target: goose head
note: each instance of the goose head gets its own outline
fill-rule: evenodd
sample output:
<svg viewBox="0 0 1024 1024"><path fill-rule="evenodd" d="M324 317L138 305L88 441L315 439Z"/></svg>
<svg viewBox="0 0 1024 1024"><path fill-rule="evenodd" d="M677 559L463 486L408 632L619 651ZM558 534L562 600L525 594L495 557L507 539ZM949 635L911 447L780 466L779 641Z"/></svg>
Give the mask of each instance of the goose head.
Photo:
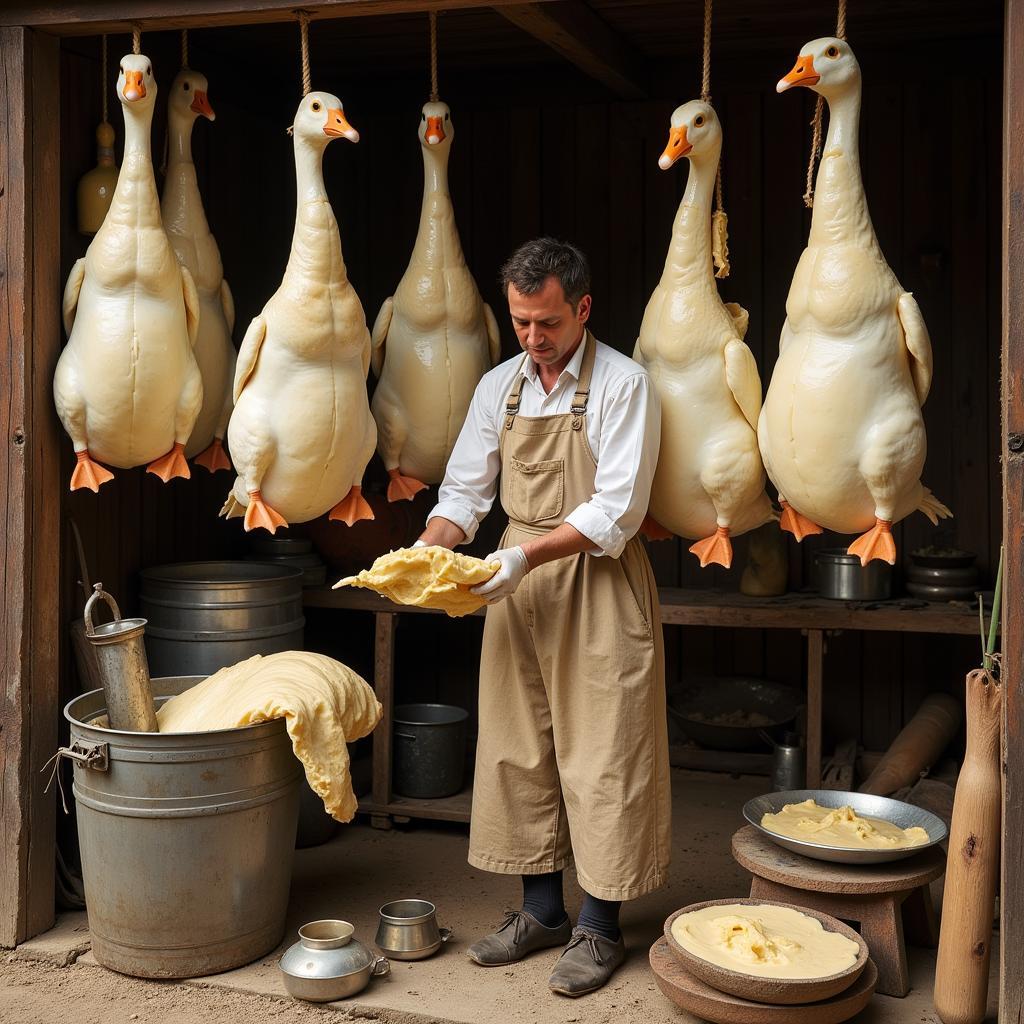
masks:
<svg viewBox="0 0 1024 1024"><path fill-rule="evenodd" d="M722 135L721 125L712 106L700 100L692 100L676 108L671 116L669 140L658 162L660 168L666 170L682 157L694 159L713 154L716 159L720 151Z"/></svg>
<svg viewBox="0 0 1024 1024"><path fill-rule="evenodd" d="M781 93L795 86L807 87L829 100L839 95L860 82L860 67L849 45L845 40L833 37L824 37L811 41L803 46L792 70L777 83L777 92Z"/></svg>
<svg viewBox="0 0 1024 1024"><path fill-rule="evenodd" d="M429 101L423 105L418 133L421 144L428 148L449 147L454 137L454 125L451 119L450 109L447 104L439 101Z"/></svg>
<svg viewBox="0 0 1024 1024"><path fill-rule="evenodd" d="M324 92L310 92L300 103L295 115L292 128L295 138L319 148L324 147L334 138L345 138L353 142L359 142L359 132L350 125L345 116L341 100L335 95Z"/></svg>
<svg viewBox="0 0 1024 1024"><path fill-rule="evenodd" d="M189 125L201 114L212 121L216 117L208 98L208 84L206 76L196 70L182 69L174 79L168 103L171 116Z"/></svg>
<svg viewBox="0 0 1024 1024"><path fill-rule="evenodd" d="M117 94L126 111L133 109L139 111L152 111L157 92L156 82L153 72L151 60L143 54L132 54L124 55L120 62L117 86Z"/></svg>

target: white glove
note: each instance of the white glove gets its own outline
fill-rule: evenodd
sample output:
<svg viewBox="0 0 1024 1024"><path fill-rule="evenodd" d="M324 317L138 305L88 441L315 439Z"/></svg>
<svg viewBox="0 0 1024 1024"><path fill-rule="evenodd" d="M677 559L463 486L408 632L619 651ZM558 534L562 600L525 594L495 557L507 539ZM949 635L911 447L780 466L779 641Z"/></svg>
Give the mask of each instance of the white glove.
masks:
<svg viewBox="0 0 1024 1024"><path fill-rule="evenodd" d="M488 555L484 561L491 562L496 561L500 562L500 567L491 579L470 589L471 593L485 598L488 604L494 604L512 595L530 569L529 563L522 547L518 545L507 549L501 549Z"/></svg>

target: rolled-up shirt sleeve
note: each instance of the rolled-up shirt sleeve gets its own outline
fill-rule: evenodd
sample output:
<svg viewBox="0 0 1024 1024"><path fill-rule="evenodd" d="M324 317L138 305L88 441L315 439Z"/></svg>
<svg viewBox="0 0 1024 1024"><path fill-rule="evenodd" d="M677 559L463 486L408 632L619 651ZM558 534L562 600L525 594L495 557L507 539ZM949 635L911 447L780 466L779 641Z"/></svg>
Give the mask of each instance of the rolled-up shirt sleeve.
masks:
<svg viewBox="0 0 1024 1024"><path fill-rule="evenodd" d="M500 466L499 437L494 409L497 398L486 376L475 391L468 413L447 465L445 476L439 490L439 500L426 519L442 517L458 525L466 535L466 543L472 541L481 522L489 512L496 496Z"/></svg>
<svg viewBox="0 0 1024 1024"><path fill-rule="evenodd" d="M600 438L600 449L593 497L572 511L564 520L595 543L599 550L593 554L614 557L621 555L627 541L637 533L648 510L651 488L660 448L660 407L657 395L647 374L639 373L627 378L604 404Z"/></svg>

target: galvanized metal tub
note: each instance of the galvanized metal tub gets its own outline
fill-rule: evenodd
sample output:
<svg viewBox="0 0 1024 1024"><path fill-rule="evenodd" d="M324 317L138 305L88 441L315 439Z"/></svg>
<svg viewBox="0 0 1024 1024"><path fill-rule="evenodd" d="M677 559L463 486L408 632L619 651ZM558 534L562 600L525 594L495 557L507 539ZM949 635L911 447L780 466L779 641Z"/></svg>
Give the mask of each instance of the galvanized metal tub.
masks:
<svg viewBox="0 0 1024 1024"><path fill-rule="evenodd" d="M210 561L164 565L141 570L141 615L148 620L145 641L152 676L207 675L252 656L303 648L302 570L296 568L241 561L227 562Z"/></svg>
<svg viewBox="0 0 1024 1024"><path fill-rule="evenodd" d="M95 751L91 767L74 760L74 790L92 951L101 964L121 973L148 978L179 978L223 972L254 960L274 949L283 939L299 802L300 763L294 756L283 720L205 733L134 733L105 729L89 724L106 712L102 689L72 699L63 711L70 725L72 747L81 754ZM202 676L153 679L157 703L198 683Z"/></svg>

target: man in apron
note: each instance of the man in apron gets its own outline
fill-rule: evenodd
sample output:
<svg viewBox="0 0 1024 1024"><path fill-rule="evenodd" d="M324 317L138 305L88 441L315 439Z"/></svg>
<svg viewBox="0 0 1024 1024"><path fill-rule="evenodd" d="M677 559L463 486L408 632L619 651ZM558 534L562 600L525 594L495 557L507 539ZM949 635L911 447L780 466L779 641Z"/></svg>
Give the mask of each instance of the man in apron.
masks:
<svg viewBox="0 0 1024 1024"><path fill-rule="evenodd" d="M507 965L541 949L564 946L548 984L557 993L575 997L602 987L626 956L618 921L620 902L647 894L664 884L670 853L670 793L662 635L655 579L637 532L646 512L660 441L660 411L650 380L640 365L595 339L585 327L591 308L587 259L571 244L541 238L521 246L501 270L513 324L524 354L504 362L481 378L420 543L453 546L471 540L498 493L509 521L500 549L487 557L502 564L493 579L473 589L488 601L481 660L478 745L468 861L482 870L522 875L524 902L494 932L469 947L469 957L483 966ZM572 858L585 899L575 928L565 914L561 874Z"/></svg>

